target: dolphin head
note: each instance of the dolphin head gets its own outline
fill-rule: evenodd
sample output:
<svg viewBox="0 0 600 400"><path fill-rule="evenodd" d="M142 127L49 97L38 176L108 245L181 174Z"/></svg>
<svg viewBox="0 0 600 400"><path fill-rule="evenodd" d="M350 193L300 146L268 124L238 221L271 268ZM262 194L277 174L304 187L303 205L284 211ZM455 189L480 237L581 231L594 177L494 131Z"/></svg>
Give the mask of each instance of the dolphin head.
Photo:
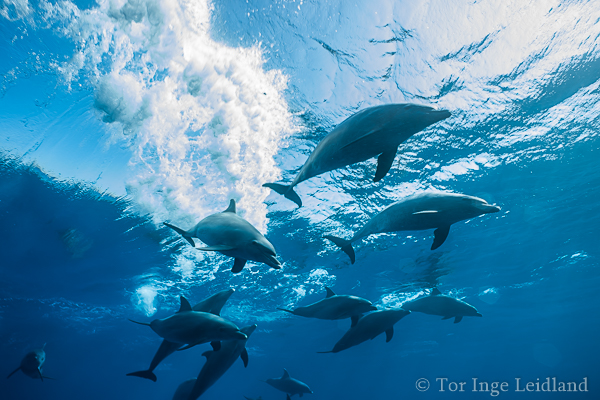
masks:
<svg viewBox="0 0 600 400"><path fill-rule="evenodd" d="M458 220L463 220L473 218L483 214L494 213L501 211L499 206L489 204L486 200L477 197L465 195L455 195L454 200L453 215Z"/></svg>
<svg viewBox="0 0 600 400"><path fill-rule="evenodd" d="M246 340L248 337L245 333L241 332L233 323L230 324L233 326L223 326L219 328L219 336L224 340Z"/></svg>
<svg viewBox="0 0 600 400"><path fill-rule="evenodd" d="M248 249L249 252L252 256L252 260L264 263L271 267L275 269L281 269L281 264L277 258L276 252L273 246L269 241L264 238L260 238L252 241Z"/></svg>
<svg viewBox="0 0 600 400"><path fill-rule="evenodd" d="M399 125L407 132L411 135L425 129L431 125L448 118L452 115L449 110L440 110L427 106L423 106L415 104L402 104L397 106L402 107L397 114L398 121L402 121Z"/></svg>
<svg viewBox="0 0 600 400"><path fill-rule="evenodd" d="M495 205L491 205L484 200L479 198L473 198L472 201L472 206L480 211L485 214L498 212L502 209L501 208Z"/></svg>
<svg viewBox="0 0 600 400"><path fill-rule="evenodd" d="M248 337L254 332L258 325L254 324L253 325L244 327L239 330Z"/></svg>

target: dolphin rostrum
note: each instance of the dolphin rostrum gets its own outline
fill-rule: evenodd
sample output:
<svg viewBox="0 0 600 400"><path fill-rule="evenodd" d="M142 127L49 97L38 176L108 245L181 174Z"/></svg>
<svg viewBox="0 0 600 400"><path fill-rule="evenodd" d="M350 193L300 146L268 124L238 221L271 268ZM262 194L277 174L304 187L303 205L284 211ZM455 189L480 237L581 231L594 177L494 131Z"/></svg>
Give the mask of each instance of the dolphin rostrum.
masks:
<svg viewBox="0 0 600 400"><path fill-rule="evenodd" d="M336 295L330 288L326 287L327 294L325 298L307 306L297 308L293 310L278 308L280 310L288 312L299 316L329 320L335 320L348 318L352 318L352 327L357 322L360 315L377 309L370 301L356 296L346 295Z"/></svg>
<svg viewBox="0 0 600 400"><path fill-rule="evenodd" d="M401 319L411 312L403 309L392 309L390 310L381 310L370 313L359 319L357 323L347 331L341 339L335 344L334 348L330 351L318 353L336 353L372 339L385 332L386 334L386 343L392 339L394 332L394 325Z"/></svg>
<svg viewBox="0 0 600 400"><path fill-rule="evenodd" d="M464 316L473 316L482 317L475 307L459 299L444 295L436 288L434 288L429 296L422 296L416 299L406 302L402 306L403 309L416 312L421 312L426 314L442 316L444 320L454 317L455 318L454 323L459 323Z"/></svg>
<svg viewBox="0 0 600 400"><path fill-rule="evenodd" d="M283 374L281 378L271 378L266 380L265 382L277 389L292 396L298 393L301 398L304 393L308 393L313 394L312 390L304 383L291 377L285 368Z"/></svg>
<svg viewBox="0 0 600 400"><path fill-rule="evenodd" d="M151 323L145 323L129 320L138 324L148 326L161 337L169 342L188 345L179 350L186 349L202 343L212 342L214 348L218 349L220 345L219 341L224 340L244 340L248 337L241 332L235 324L219 316L204 312L193 311L191 306L185 297L181 296L181 305L179 311L175 314L166 318L153 320Z"/></svg>
<svg viewBox="0 0 600 400"><path fill-rule="evenodd" d="M239 358L241 358L246 368L248 364L248 353L245 347L247 340L229 340L223 341L220 351L207 351L202 355L206 357L206 362L201 370L189 395L185 400L196 400L220 378L233 364ZM241 331L249 337L253 333L257 326L257 324L241 328Z"/></svg>
<svg viewBox="0 0 600 400"><path fill-rule="evenodd" d="M500 207L488 204L485 200L476 197L460 194L440 192L426 192L413 195L392 204L368 221L364 227L347 240L329 235L324 236L343 250L350 258L352 265L355 261L355 255L352 243L371 234L434 229L434 239L431 250L435 250L445 242L452 224L488 213L494 213L500 211Z"/></svg>
<svg viewBox="0 0 600 400"><path fill-rule="evenodd" d="M156 382L157 378L153 371L164 359L183 346L179 343L172 343L164 339L160 346L150 364L150 368L147 370L128 373L127 376L135 376L152 380L152 381ZM192 311L199 311L219 315L223 306L233 293L235 289L228 289L215 294L209 297L192 307Z"/></svg>
<svg viewBox="0 0 600 400"><path fill-rule="evenodd" d="M301 208L302 203L301 199L293 189L296 185L315 176L378 156L377 170L373 179L375 183L382 179L388 172L391 167L397 152L399 145L415 134L433 124L450 117L451 113L446 110L437 110L431 107L412 104L387 104L368 108L354 114L342 122L321 140L290 185L267 183L263 185L274 190L294 202Z"/></svg>
<svg viewBox="0 0 600 400"><path fill-rule="evenodd" d="M22 360L19 367L12 372L7 376L7 379L20 370L26 375L34 379L39 379L43 382L44 378L49 379L54 379L43 375L42 370L42 366L45 361L45 343L42 348L34 350L26 354Z"/></svg>
<svg viewBox="0 0 600 400"><path fill-rule="evenodd" d="M248 260L264 263L275 269L280 269L281 265L277 258L276 252L272 244L251 224L236 214L236 202L231 198L229 206L225 211L210 215L202 220L194 227L186 231L166 222L164 225L174 230L195 247L194 238L198 238L209 246L196 249L206 251L215 251L235 259L232 269L232 273L240 273Z"/></svg>

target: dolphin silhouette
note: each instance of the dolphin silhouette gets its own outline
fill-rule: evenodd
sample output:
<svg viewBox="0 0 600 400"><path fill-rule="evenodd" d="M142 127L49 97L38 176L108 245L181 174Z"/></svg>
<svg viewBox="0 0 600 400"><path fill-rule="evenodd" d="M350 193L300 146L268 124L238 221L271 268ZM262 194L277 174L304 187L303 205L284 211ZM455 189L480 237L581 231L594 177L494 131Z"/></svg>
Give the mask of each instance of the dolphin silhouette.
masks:
<svg viewBox="0 0 600 400"><path fill-rule="evenodd" d="M151 380L156 382L157 378L153 371L164 359L182 347L181 343L172 343L164 339L151 362L148 370L132 372L127 374L127 376L135 376ZM192 307L192 311L200 311L218 315L220 315L221 309L229 298L234 293L235 289L228 289L215 294L209 297Z"/></svg>
<svg viewBox="0 0 600 400"><path fill-rule="evenodd" d="M220 343L215 343L224 340L243 340L248 337L241 332L235 324L219 316L204 312L193 311L191 306L186 298L181 296L181 305L179 311L175 314L166 318L153 320L150 324L131 320L129 321L142 325L150 326L152 330L164 339L173 343L186 344L188 345L179 350L187 349L199 344L210 342L216 342L212 344L217 350L220 346Z"/></svg>
<svg viewBox="0 0 600 400"><path fill-rule="evenodd" d="M270 188L294 202L301 208L303 202L293 189L299 183L321 174L378 156L378 165L374 178L374 182L381 180L388 172L391 167L397 152L399 145L418 132L435 123L450 117L451 113L445 110L436 110L430 107L413 104L387 104L368 108L354 114L342 122L320 141L290 185L267 183L262 186Z"/></svg>
<svg viewBox="0 0 600 400"><path fill-rule="evenodd" d="M386 343L392 339L394 332L394 325L401 319L411 312L403 309L396 309L394 310L381 310L370 313L359 319L357 323L347 331L344 335L335 345L331 351L317 353L336 353L370 340L385 332L386 334Z"/></svg>
<svg viewBox="0 0 600 400"><path fill-rule="evenodd" d="M202 354L206 358L206 362L201 370L189 395L185 400L195 400L208 390L234 363L239 358L241 358L246 368L248 364L248 353L245 347L247 340L233 340L223 341L220 351L208 351ZM254 324L240 329L249 338L258 325Z"/></svg>
<svg viewBox="0 0 600 400"><path fill-rule="evenodd" d="M410 231L434 229L434 241L430 250L435 250L444 243L448 235L451 225L457 222L473 218L481 215L500 211L500 207L488 204L485 200L476 197L460 194L440 192L425 192L408 197L392 204L368 221L364 227L347 240L330 235L323 236L343 250L350 258L352 265L355 261L355 255L352 243L371 234L404 231Z"/></svg>
<svg viewBox="0 0 600 400"><path fill-rule="evenodd" d="M231 198L229 206L225 211L210 215L202 220L193 228L187 231L165 222L164 225L172 229L181 235L195 248L195 244L192 238L198 238L209 246L196 249L204 251L215 251L235 259L232 269L233 273L240 273L248 260L264 263L275 269L280 269L281 265L277 258L276 252L272 244L251 224L236 214L236 202Z"/></svg>
<svg viewBox="0 0 600 400"><path fill-rule="evenodd" d="M285 368L283 374L281 378L271 378L266 380L265 382L277 389L292 396L298 393L301 398L304 393L308 393L313 394L312 390L304 383L291 377Z"/></svg>
<svg viewBox="0 0 600 400"><path fill-rule="evenodd" d="M44 378L47 379L54 379L43 375L42 371L42 367L45 361L45 343L42 348L34 350L26 354L21 361L20 366L8 375L7 379L20 370L26 375L34 379L39 379L43 382Z"/></svg>
<svg viewBox="0 0 600 400"><path fill-rule="evenodd" d="M464 316L473 316L482 317L475 307L459 299L444 295L436 288L434 288L429 296L422 296L416 299L403 303L402 308L406 310L428 314L442 316L444 320L454 317L455 318L454 323L459 323Z"/></svg>
<svg viewBox="0 0 600 400"><path fill-rule="evenodd" d="M293 310L278 308L279 310L294 314L299 316L329 320L335 320L348 318L352 318L352 327L360 315L377 309L370 301L356 296L346 295L336 295L330 288L326 287L327 294L325 298L307 306L297 308Z"/></svg>

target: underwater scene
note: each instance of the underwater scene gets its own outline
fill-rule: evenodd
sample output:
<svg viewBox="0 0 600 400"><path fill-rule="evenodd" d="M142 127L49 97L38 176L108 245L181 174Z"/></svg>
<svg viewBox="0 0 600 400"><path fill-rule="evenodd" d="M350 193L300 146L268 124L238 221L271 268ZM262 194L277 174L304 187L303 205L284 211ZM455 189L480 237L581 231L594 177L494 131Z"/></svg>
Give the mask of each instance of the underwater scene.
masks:
<svg viewBox="0 0 600 400"><path fill-rule="evenodd" d="M600 2L591 0L0 0L0 379L0 400L129 399L183 400L386 399L600 399L600 300Z"/></svg>

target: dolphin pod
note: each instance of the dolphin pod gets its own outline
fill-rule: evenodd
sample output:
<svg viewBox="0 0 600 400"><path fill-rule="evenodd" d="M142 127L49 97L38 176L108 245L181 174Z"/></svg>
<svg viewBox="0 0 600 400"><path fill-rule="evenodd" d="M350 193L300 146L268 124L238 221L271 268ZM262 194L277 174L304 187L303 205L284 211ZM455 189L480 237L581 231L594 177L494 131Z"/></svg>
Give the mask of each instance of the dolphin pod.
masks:
<svg viewBox="0 0 600 400"><path fill-rule="evenodd" d="M301 397L306 393L311 394L313 393L311 389L305 383L291 377L285 368L283 374L280 378L271 378L266 380L265 382L275 388L291 396L297 394Z"/></svg>
<svg viewBox="0 0 600 400"><path fill-rule="evenodd" d="M307 306L297 308L293 310L278 308L280 310L296 315L311 318L315 318L329 320L335 320L348 318L352 318L353 325L360 315L377 309L370 301L356 296L346 295L336 295L329 287L325 287L327 293L325 298Z"/></svg>
<svg viewBox="0 0 600 400"><path fill-rule="evenodd" d="M194 227L187 231L165 222L164 225L172 229L181 235L195 248L195 244L192 238L198 238L209 246L196 249L204 251L216 251L229 257L234 257L233 273L240 273L248 260L263 263L275 269L280 269L281 265L277 258L276 252L272 244L251 224L236 214L236 203L232 198L228 207L225 211L207 216Z"/></svg>
<svg viewBox="0 0 600 400"><path fill-rule="evenodd" d="M130 320L135 323L148 326L161 337L169 342L188 345L181 349L190 348L199 344L212 342L214 348L219 349L221 340L244 340L248 337L241 332L235 324L219 316L205 312L193 311L191 306L185 297L181 296L181 307L177 313L164 319L158 319L154 320L150 323L139 322Z"/></svg>
<svg viewBox="0 0 600 400"><path fill-rule="evenodd" d="M164 359L182 347L181 343L174 343L164 339L152 360L149 369L147 370L128 373L127 376L135 376L151 380L156 382L157 378L153 371ZM199 311L217 315L220 315L221 310L224 305L232 294L234 293L234 289L229 289L217 293L209 297L192 307L192 311Z"/></svg>
<svg viewBox="0 0 600 400"><path fill-rule="evenodd" d="M482 317L475 307L459 299L444 295L436 288L434 288L429 296L422 296L414 300L409 301L402 304L402 308L409 311L425 313L425 314L436 315L444 317L443 319L455 318L454 323L459 323L464 316L473 316Z"/></svg>
<svg viewBox="0 0 600 400"><path fill-rule="evenodd" d="M303 202L293 189L297 184L323 173L354 164L378 156L378 165L373 181L377 182L387 174L395 158L399 145L415 134L432 125L451 116L450 112L446 110L437 110L431 107L412 104L387 104L368 108L354 114L342 122L320 141L290 185L267 183L263 185L286 197L301 207Z"/></svg>
<svg viewBox="0 0 600 400"><path fill-rule="evenodd" d="M386 343L392 339L394 332L394 325L411 312L403 309L396 309L394 310L381 310L375 311L359 319L356 324L349 329L340 340L336 343L331 351L323 352L318 353L336 353L365 342L367 340L372 340L376 337L385 332L386 334Z"/></svg>
<svg viewBox="0 0 600 400"><path fill-rule="evenodd" d="M501 211L498 206L488 204L485 200L475 197L462 194L439 192L426 192L410 196L394 203L369 220L365 226L347 240L330 235L323 236L343 250L350 258L352 265L355 261L355 253L351 243L373 234L403 231L412 231L434 229L434 239L431 250L435 250L443 244L449 234L450 226L457 222L473 218L481 215Z"/></svg>
<svg viewBox="0 0 600 400"><path fill-rule="evenodd" d="M43 382L44 379L54 379L43 375L42 368L46 358L45 353L45 343L42 348L34 350L26 354L23 358L21 362L19 367L10 373L7 377L7 379L20 370L27 376L34 379L39 379Z"/></svg>

